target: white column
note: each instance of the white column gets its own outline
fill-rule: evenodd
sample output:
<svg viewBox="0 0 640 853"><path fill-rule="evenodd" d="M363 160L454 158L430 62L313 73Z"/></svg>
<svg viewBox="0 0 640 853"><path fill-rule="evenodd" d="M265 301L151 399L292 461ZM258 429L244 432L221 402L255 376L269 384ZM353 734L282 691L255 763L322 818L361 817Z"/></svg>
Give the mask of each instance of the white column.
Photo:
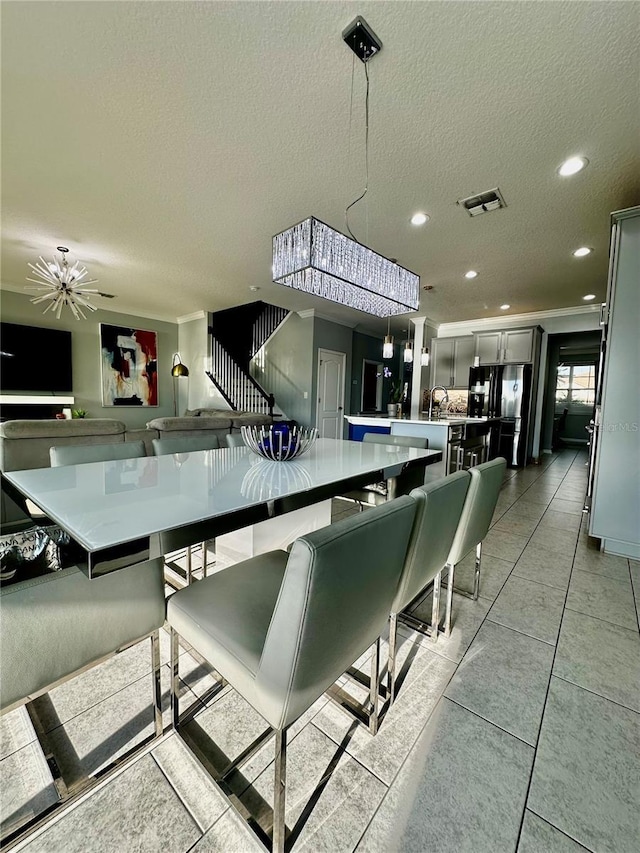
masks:
<svg viewBox="0 0 640 853"><path fill-rule="evenodd" d="M419 418L422 410L422 390L428 386L429 378L429 367L423 368L421 365L421 351L423 346L425 346L424 333L426 317L418 317L410 319L414 326L414 350L413 373L410 416L413 420Z"/></svg>

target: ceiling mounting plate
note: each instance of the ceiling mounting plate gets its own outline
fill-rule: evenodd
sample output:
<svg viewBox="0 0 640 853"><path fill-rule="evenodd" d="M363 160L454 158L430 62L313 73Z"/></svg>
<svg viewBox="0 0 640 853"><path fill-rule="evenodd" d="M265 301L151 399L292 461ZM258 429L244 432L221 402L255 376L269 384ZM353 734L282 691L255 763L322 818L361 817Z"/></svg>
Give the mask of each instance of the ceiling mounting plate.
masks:
<svg viewBox="0 0 640 853"><path fill-rule="evenodd" d="M351 48L361 61L366 62L382 49L382 43L364 19L359 15L343 30L342 35L344 41Z"/></svg>

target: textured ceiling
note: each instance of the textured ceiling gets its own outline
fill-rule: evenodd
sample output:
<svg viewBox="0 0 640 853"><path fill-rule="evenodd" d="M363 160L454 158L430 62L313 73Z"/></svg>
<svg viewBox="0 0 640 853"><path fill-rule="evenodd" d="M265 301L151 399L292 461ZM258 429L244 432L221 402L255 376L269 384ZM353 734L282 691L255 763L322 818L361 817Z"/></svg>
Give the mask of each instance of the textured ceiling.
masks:
<svg viewBox="0 0 640 853"><path fill-rule="evenodd" d="M339 35L356 14L362 14L384 42L382 52L371 61L370 176L368 198L354 209L350 224L358 239L420 274L433 291L422 293L420 314L440 322L495 316L506 301L512 313L575 306L587 292L605 295L610 212L640 201L638 66L640 4L633 2L81 2L6 2L2 6L2 284L12 290L24 288L28 261L66 244L116 300L96 302L113 310L170 319L202 309L217 310L259 298L295 309L311 308L378 331L385 323L271 283L271 235L312 214L344 231L344 207L362 191L364 180L364 72ZM508 208L472 219L456 204L457 199L497 186L503 191ZM555 170L566 157L578 153L590 158L588 169L563 180ZM420 229L408 224L415 210L426 210L432 220ZM584 244L596 250L589 258L574 260L571 250ZM470 267L480 272L473 282L463 277ZM351 122L350 104L353 67L355 72Z"/></svg>

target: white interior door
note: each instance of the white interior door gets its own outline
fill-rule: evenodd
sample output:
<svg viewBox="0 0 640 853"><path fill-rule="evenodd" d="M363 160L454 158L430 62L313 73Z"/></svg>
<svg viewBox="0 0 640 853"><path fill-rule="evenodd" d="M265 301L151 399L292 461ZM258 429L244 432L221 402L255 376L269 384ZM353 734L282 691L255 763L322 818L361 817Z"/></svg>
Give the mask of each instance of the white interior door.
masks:
<svg viewBox="0 0 640 853"><path fill-rule="evenodd" d="M345 375L346 353L318 349L318 397L316 422L320 437L340 439L343 435L343 424L345 385Z"/></svg>

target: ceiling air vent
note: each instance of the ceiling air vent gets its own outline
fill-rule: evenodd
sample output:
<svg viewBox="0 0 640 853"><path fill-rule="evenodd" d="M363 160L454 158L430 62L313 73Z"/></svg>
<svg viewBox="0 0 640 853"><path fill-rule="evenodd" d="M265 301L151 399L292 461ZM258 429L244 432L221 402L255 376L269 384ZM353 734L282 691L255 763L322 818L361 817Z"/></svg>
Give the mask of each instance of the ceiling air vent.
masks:
<svg viewBox="0 0 640 853"><path fill-rule="evenodd" d="M457 204L464 208L470 216L474 217L481 214L507 207L507 205L498 187L494 189L462 199L458 200Z"/></svg>

